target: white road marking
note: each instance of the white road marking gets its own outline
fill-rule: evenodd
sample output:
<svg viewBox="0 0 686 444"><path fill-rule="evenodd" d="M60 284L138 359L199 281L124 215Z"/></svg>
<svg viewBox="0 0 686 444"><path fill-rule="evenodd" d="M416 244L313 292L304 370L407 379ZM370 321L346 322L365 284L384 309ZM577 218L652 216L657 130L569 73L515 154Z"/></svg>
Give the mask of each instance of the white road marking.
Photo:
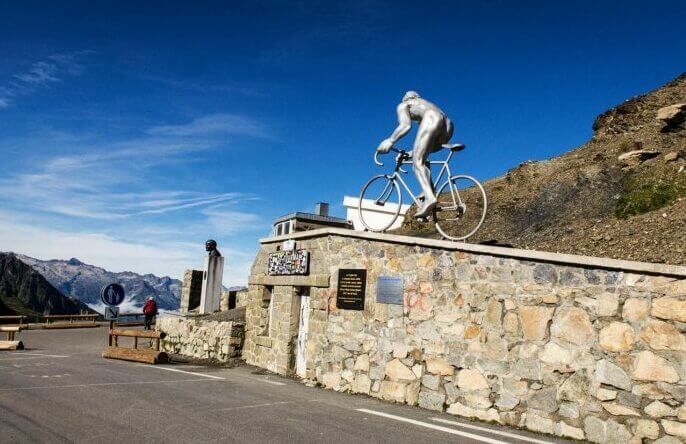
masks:
<svg viewBox="0 0 686 444"><path fill-rule="evenodd" d="M47 358L67 358L70 356L60 355L31 355L33 356L20 357L22 356L16 357L0 358L0 361L5 361L26 360L34 359Z"/></svg>
<svg viewBox="0 0 686 444"><path fill-rule="evenodd" d="M16 355L30 356L47 357L68 357L70 356L62 355L52 355L41 353L21 352L12 352L9 354Z"/></svg>
<svg viewBox="0 0 686 444"><path fill-rule="evenodd" d="M279 402L265 403L260 404L241 406L222 408L213 408L212 411L228 411L254 408L265 407L287 404L292 404L297 403L294 401L283 401Z"/></svg>
<svg viewBox="0 0 686 444"><path fill-rule="evenodd" d="M28 387L6 388L0 388L0 392L16 391L39 390L69 388L95 387L104 386L140 385L153 384L175 383L190 382L213 382L207 379L188 379L186 380L173 380L151 381L120 382L108 383L77 384L56 386L36 386Z"/></svg>
<svg viewBox="0 0 686 444"><path fill-rule="evenodd" d="M195 376L199 376L212 379L221 380L225 380L225 378L217 376L204 373L193 372L177 369L166 367L157 366L141 365L142 367L146 367L175 372L193 375Z"/></svg>
<svg viewBox="0 0 686 444"><path fill-rule="evenodd" d="M431 420L439 422L469 429L478 430L494 434L528 442L539 444L553 444L552 441L541 440L518 434L496 430L489 428L468 424L436 417L430 417Z"/></svg>
<svg viewBox="0 0 686 444"><path fill-rule="evenodd" d="M451 434L456 435L491 444L502 444L507 442L486 437L441 426L399 416L367 409L356 409L357 411L379 416L395 420L409 423L415 425Z"/></svg>
<svg viewBox="0 0 686 444"><path fill-rule="evenodd" d="M262 382L269 384L281 386L286 385L286 384L281 382L273 381L267 379L251 378L259 381Z"/></svg>

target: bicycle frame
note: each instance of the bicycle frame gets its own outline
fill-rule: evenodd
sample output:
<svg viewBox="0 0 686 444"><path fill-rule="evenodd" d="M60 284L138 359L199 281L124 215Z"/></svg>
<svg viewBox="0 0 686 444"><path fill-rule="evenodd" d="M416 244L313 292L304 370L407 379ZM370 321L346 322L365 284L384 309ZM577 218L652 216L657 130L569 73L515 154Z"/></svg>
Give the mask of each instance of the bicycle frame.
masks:
<svg viewBox="0 0 686 444"><path fill-rule="evenodd" d="M400 154L396 159L396 163L393 174L386 176L392 181L389 181L384 190L375 202L380 205L384 205L390 196L392 189L391 184L393 180L398 180L417 206L421 206L421 205L417 198L398 172L409 173L401 168L402 165L412 165L413 161L406 160L400 161ZM445 161L429 161L429 165L442 165L437 177L436 180L432 180L435 189L437 183L438 185L446 172L449 179L452 175L450 170L449 163L454 153L453 151L450 151Z"/></svg>

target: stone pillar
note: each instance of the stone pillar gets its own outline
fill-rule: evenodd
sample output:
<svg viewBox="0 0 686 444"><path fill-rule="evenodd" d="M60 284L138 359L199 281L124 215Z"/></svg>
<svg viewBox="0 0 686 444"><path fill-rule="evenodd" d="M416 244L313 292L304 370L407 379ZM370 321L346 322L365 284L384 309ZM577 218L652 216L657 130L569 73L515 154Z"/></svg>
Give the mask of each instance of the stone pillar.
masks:
<svg viewBox="0 0 686 444"><path fill-rule="evenodd" d="M200 303L203 275L203 271L197 270L187 269L184 273L179 311L185 314L198 307Z"/></svg>
<svg viewBox="0 0 686 444"><path fill-rule="evenodd" d="M222 290L222 285L224 262L224 257L220 256L207 256L205 260L205 271L203 277L201 296L200 307L199 314L209 314L219 310Z"/></svg>

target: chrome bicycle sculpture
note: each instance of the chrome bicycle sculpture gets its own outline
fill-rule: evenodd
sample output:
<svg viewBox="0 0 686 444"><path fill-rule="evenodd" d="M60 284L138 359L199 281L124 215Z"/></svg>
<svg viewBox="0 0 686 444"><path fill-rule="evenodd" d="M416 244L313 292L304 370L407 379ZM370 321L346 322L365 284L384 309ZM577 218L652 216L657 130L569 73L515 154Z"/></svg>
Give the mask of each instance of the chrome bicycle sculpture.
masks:
<svg viewBox="0 0 686 444"><path fill-rule="evenodd" d="M362 189L358 205L358 212L361 221L368 231L383 232L390 228L398 218L402 204L402 195L398 182L402 185L412 198L417 207L416 218L425 219L432 217L437 230L444 238L452 240L464 240L473 235L480 227L484 220L487 209L487 199L483 187L475 178L465 175L452 175L449 164L454 153L462 150L466 147L461 144L448 144L453 132L452 122L436 105L422 98L415 92L409 91L397 107L398 125L390 137L384 140L377 149L374 160L377 165L384 166L378 159L378 155L393 151L397 154L393 173L374 176ZM420 122L413 150L409 152L392 147L396 142L410 131L412 121ZM399 173L407 173L401 166L411 164L423 192L418 196L414 195ZM445 161L429 161L427 156L444 148L450 151ZM391 218L383 217L379 218L375 208L382 209L390 202ZM442 165L435 181L431 177L430 165ZM434 184L441 184L436 194ZM445 173L446 181L441 183Z"/></svg>

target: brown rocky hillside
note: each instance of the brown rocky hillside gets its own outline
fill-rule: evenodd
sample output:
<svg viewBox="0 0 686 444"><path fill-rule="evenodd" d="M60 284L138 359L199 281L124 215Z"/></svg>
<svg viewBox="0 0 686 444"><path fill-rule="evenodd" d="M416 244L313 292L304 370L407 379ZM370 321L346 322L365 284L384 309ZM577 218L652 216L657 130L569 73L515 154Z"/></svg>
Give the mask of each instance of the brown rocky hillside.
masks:
<svg viewBox="0 0 686 444"><path fill-rule="evenodd" d="M558 157L538 162L527 162L484 184L489 200L489 212L481 229L469 242L495 241L521 248L674 264L686 264L686 116L686 72L676 79L654 91L631 99L597 117L593 125L594 135L589 142ZM397 233L437 237L430 224L415 221L410 216Z"/></svg>

